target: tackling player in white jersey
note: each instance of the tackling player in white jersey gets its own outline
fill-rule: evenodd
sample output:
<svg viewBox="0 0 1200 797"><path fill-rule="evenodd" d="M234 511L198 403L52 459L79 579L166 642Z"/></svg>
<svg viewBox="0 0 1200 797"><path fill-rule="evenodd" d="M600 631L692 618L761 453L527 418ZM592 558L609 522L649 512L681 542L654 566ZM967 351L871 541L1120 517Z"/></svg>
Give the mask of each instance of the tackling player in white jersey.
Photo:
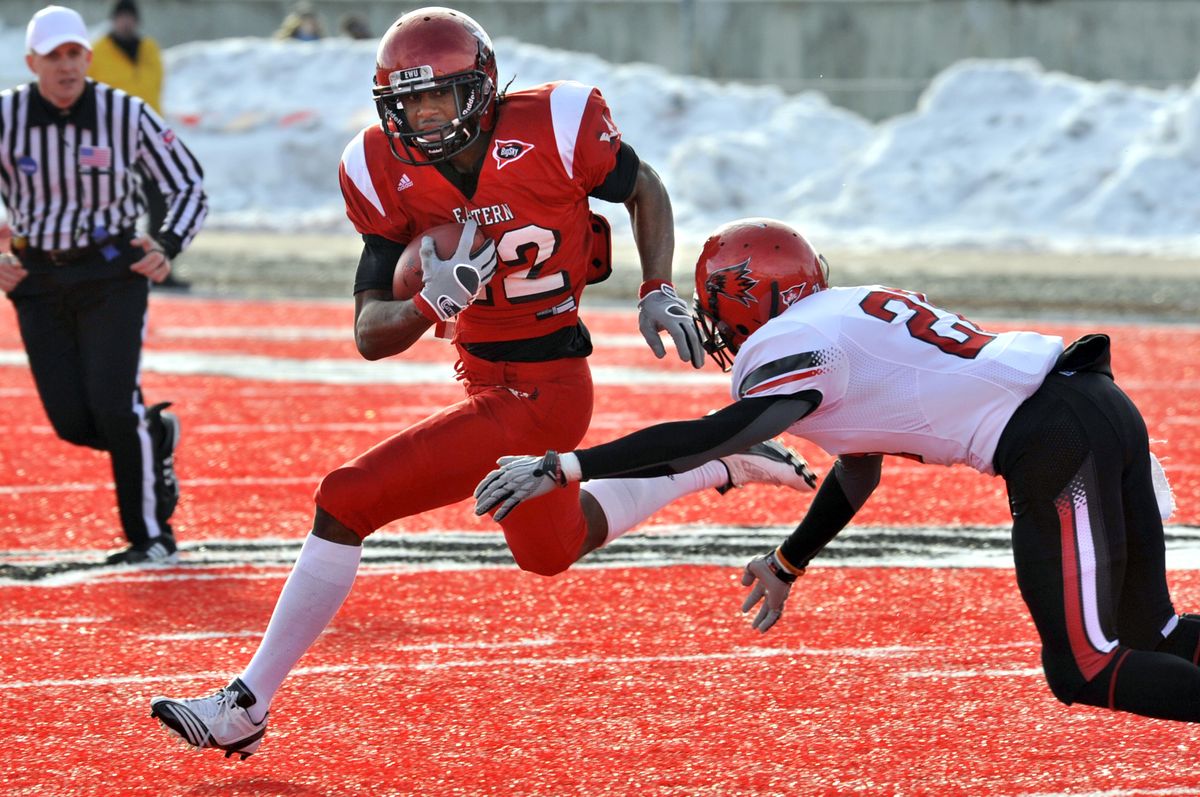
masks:
<svg viewBox="0 0 1200 797"><path fill-rule="evenodd" d="M1088 335L1065 349L1061 338L1030 332L991 333L934 305L919 293L878 286L829 288L827 263L800 234L776 220L748 219L725 225L708 239L697 263L695 311L710 355L732 374L733 403L705 418L655 425L606 444L559 455L508 457L476 489L476 511L502 517L520 503L576 481L624 478L599 484L623 484L625 510L634 514L661 500L638 486L786 432L808 439L839 458L797 528L778 548L746 565L742 584L752 588L742 611L761 605L752 625L764 633L779 619L793 583L825 545L848 524L876 488L885 454L945 465L963 464L1006 480L1012 516L1016 578L1042 641L1045 676L1057 699L1162 718L1200 722L1200 617L1175 613L1166 583L1163 523L1173 507L1170 490L1151 452L1144 420L1112 378L1107 335Z"/></svg>

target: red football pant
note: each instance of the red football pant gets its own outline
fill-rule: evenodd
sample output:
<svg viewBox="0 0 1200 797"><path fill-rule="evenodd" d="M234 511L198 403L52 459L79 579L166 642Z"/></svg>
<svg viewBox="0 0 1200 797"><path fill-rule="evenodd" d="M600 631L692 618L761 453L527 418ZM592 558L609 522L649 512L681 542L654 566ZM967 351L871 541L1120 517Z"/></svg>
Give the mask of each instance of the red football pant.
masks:
<svg viewBox="0 0 1200 797"><path fill-rule="evenodd" d="M589 366L583 358L539 363L491 363L460 352L467 398L383 441L328 474L316 490L315 501L321 509L363 538L389 522L470 498L480 480L495 467L497 458L507 455L540 455L547 450L566 452L576 448L586 432L592 414L593 390ZM579 505L579 484L572 484L513 510L501 524L510 550L520 568L547 576L562 572L576 560L586 537L586 523Z"/></svg>

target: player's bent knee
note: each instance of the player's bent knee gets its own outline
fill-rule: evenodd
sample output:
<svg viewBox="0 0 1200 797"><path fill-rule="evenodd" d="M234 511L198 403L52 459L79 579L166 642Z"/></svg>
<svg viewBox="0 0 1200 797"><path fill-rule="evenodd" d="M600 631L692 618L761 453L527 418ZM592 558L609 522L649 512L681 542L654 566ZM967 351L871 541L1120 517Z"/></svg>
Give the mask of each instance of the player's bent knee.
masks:
<svg viewBox="0 0 1200 797"><path fill-rule="evenodd" d="M519 568L524 571L547 577L556 576L566 571L575 559L566 560L549 558L544 556L522 555L514 551L513 556Z"/></svg>
<svg viewBox="0 0 1200 797"><path fill-rule="evenodd" d="M105 450L103 442L98 438L95 429L86 424L69 424L57 422L51 423L57 436L62 440L73 445Z"/></svg>
<svg viewBox="0 0 1200 797"><path fill-rule="evenodd" d="M557 575L565 571L583 555L586 528L584 519L579 507L577 495L569 495L564 491L563 495L552 494L555 500L540 499L518 507L501 523L508 546L516 563L522 570L548 577Z"/></svg>
<svg viewBox="0 0 1200 797"><path fill-rule="evenodd" d="M519 568L524 571L547 577L555 576L567 570L577 558L576 551L569 550L570 545L564 545L562 540L557 534L545 532L552 531L543 527L536 530L543 533L533 533L535 529L529 528L515 528L505 523L505 536L514 559Z"/></svg>
<svg viewBox="0 0 1200 797"><path fill-rule="evenodd" d="M371 478L363 469L351 466L341 466L325 476L318 486L313 498L319 510L363 540L377 528L365 508L377 505L381 487L376 479Z"/></svg>
<svg viewBox="0 0 1200 797"><path fill-rule="evenodd" d="M1052 679L1049 673L1045 673L1048 687L1056 699L1060 702L1066 705L1071 705L1077 701L1079 689L1078 685L1069 685L1060 679Z"/></svg>

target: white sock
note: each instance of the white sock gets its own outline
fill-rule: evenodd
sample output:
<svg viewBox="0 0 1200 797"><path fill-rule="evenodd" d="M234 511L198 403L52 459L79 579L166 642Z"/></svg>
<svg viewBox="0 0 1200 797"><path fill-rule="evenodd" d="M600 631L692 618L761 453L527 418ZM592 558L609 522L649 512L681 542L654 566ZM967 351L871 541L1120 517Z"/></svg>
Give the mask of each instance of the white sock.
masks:
<svg viewBox="0 0 1200 797"><path fill-rule="evenodd" d="M729 482L729 474L725 466L717 459L692 470L671 476L637 479L603 479L586 482L580 487L594 497L604 512L608 522L608 533L604 544L610 543L666 505L683 496L703 489L721 487Z"/></svg>
<svg viewBox="0 0 1200 797"><path fill-rule="evenodd" d="M256 698L256 703L248 711L256 723L262 720L276 691L301 657L316 640L336 614L351 590L361 557L362 547L335 543L317 537L310 533L306 539L295 565L284 585L261 643L241 678Z"/></svg>

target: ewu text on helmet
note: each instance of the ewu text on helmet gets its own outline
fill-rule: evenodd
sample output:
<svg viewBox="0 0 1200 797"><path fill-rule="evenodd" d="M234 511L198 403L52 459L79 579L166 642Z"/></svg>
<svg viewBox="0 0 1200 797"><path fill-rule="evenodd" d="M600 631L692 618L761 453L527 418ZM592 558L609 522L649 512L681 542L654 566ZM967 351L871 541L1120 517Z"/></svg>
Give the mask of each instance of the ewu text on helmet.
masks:
<svg viewBox="0 0 1200 797"><path fill-rule="evenodd" d="M382 130L388 137L390 149L397 159L412 166L444 162L463 152L494 126L497 100L497 75L492 42L481 26L464 13L444 8L423 8L402 15L385 34L379 43L373 92ZM454 110L424 125L413 117L413 108L424 102L450 102Z"/></svg>

